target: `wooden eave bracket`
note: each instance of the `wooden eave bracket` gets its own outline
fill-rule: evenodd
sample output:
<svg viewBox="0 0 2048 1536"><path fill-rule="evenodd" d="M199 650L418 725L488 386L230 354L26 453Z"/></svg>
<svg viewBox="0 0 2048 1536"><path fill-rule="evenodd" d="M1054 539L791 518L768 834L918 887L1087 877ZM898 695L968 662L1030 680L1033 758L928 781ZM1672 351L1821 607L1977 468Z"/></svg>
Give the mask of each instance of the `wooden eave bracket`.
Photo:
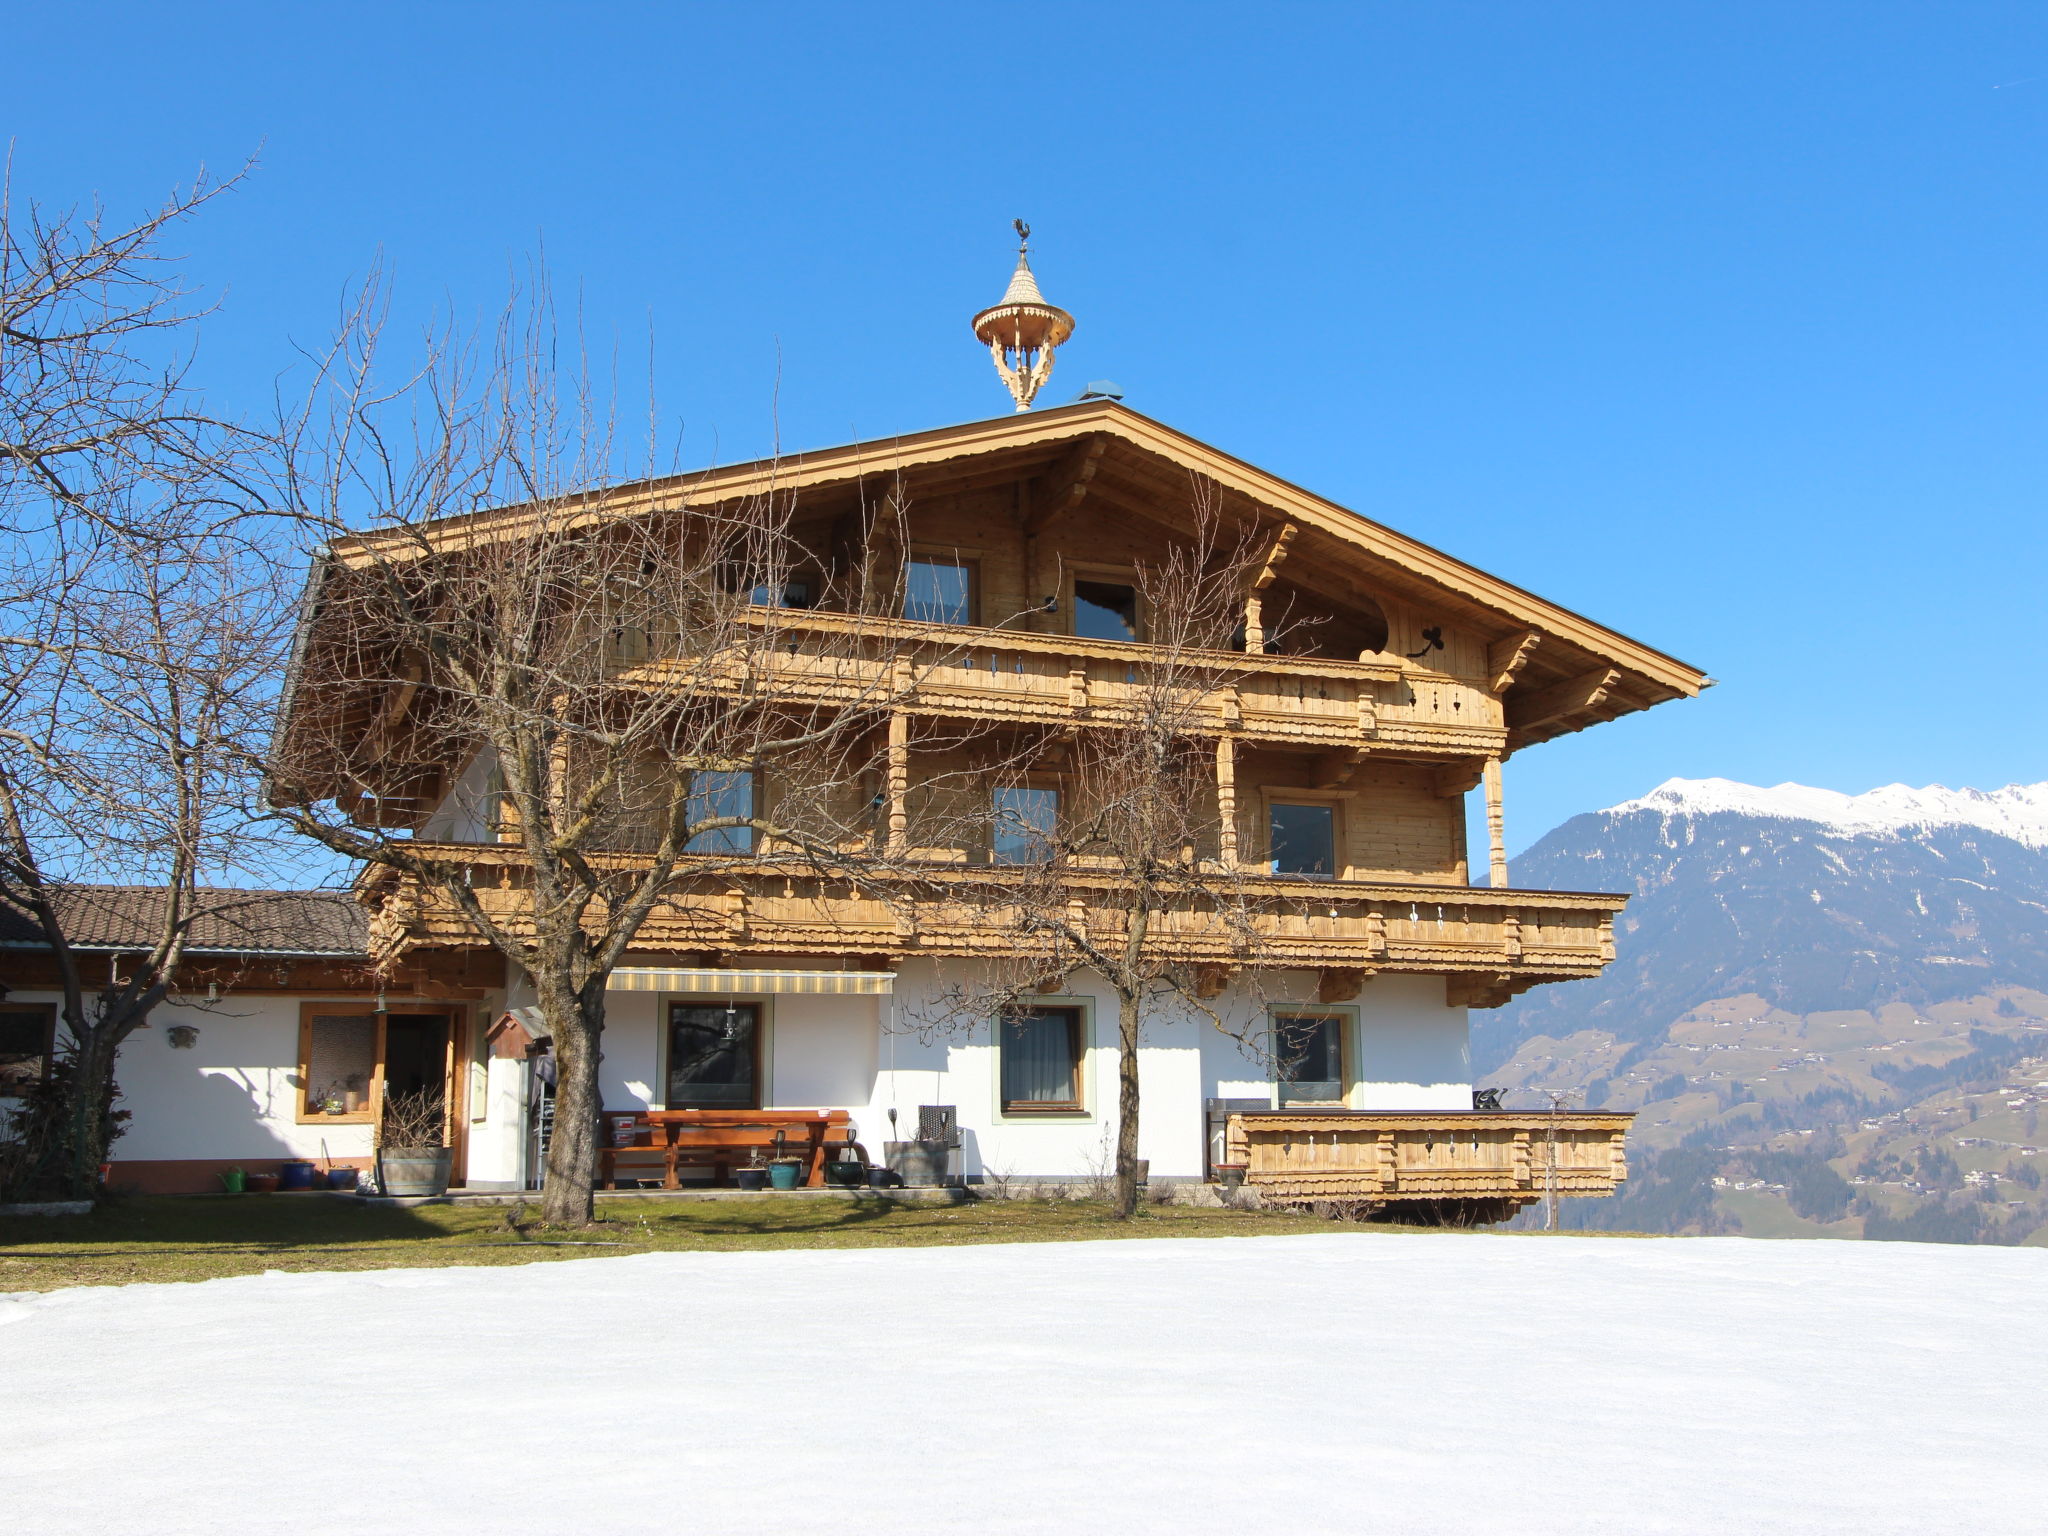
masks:
<svg viewBox="0 0 2048 1536"><path fill-rule="evenodd" d="M1325 752L1316 759L1312 769L1311 786L1318 790L1330 790L1346 786L1357 773L1369 755L1369 748L1362 744Z"/></svg>
<svg viewBox="0 0 2048 1536"><path fill-rule="evenodd" d="M1261 570L1252 583L1252 591L1264 591L1276 580L1278 568L1288 556L1289 547L1300 531L1298 525L1291 522L1282 527L1270 548Z"/></svg>
<svg viewBox="0 0 2048 1536"><path fill-rule="evenodd" d="M1059 519L1077 508L1085 499L1108 446L1109 438L1099 432L1079 442L1047 478L1045 486L1024 521L1023 530L1026 537L1038 537Z"/></svg>
<svg viewBox="0 0 2048 1536"><path fill-rule="evenodd" d="M1605 666L1527 694L1519 694L1508 706L1506 724L1513 731L1532 731L1568 717L1594 710L1606 701L1622 677L1619 669Z"/></svg>
<svg viewBox="0 0 2048 1536"><path fill-rule="evenodd" d="M1498 696L1514 684L1544 636L1538 631L1531 630L1493 643L1488 652L1488 670L1491 675L1490 688Z"/></svg>
<svg viewBox="0 0 2048 1536"><path fill-rule="evenodd" d="M1461 797L1474 789L1481 783L1484 772L1484 760L1471 760L1441 765L1435 770L1434 787L1436 795L1441 798Z"/></svg>

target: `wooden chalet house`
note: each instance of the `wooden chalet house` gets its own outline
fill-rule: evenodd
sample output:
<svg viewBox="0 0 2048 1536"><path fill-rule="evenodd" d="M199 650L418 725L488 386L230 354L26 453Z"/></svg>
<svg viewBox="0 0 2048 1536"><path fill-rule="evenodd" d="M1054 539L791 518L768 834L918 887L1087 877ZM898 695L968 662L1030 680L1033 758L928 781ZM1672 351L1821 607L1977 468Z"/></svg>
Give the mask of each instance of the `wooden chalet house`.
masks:
<svg viewBox="0 0 2048 1536"><path fill-rule="evenodd" d="M1256 1007L1287 1051L1252 1050L1191 1013L1152 1021L1141 1054L1145 1104L1142 1150L1154 1179L1201 1179L1228 1162L1274 1196L1530 1202L1544 1193L1606 1194L1623 1175L1624 1114L1474 1111L1467 1019L1531 986L1595 976L1611 958L1621 895L1514 889L1502 850L1500 764L1548 739L1699 692L1706 679L1691 667L1151 419L1110 396L1026 411L1072 321L1043 302L1023 260L1005 302L976 320L1021 408L1004 417L621 488L604 516L692 519L784 497L802 554L777 592L757 594L778 625L780 687L817 690L821 656L842 684L864 638L879 637L911 686L892 706L880 802L888 836L925 859L929 881L973 880L1001 850L936 842L919 826L919 784L961 730L1085 732L1118 715L1153 653L1136 571L1186 530L1191 482L1202 484L1228 527L1255 530L1271 554L1247 590L1236 646L1208 659L1229 676L1204 727L1213 747L1217 861L1287 907L1269 926L1259 986L1225 975L1219 1005ZM1070 1180L1101 1167L1114 1120L1113 1006L1085 970L1019 1016L983 1019L949 1035L904 1027L947 969L971 968L994 940L957 916L917 922L857 884L806 875L763 847L755 870L733 870L728 847L717 879L649 918L608 999L602 1089L607 1112L827 1110L845 1112L867 1148L914 1136L921 1105L953 1107L964 1175ZM402 730L405 684L395 678L352 707L395 742L384 782L349 788L362 818L402 830L467 872L479 902L517 916L523 852L490 814L492 766L469 740ZM483 1061L487 1026L531 1007L448 900L374 869L359 884L376 950L419 973L482 978L449 1059ZM504 1188L532 1181L522 1093L483 1091L480 1078L466 1131L469 1181ZM859 561L893 561L896 612L845 612L812 603ZM354 1025L303 1043L297 1118L326 1122L302 1102ZM778 787L741 764L722 767L721 792L743 807L773 801ZM1483 790L1490 867L1467 867L1467 795ZM859 510L888 500L900 519L894 540L859 548ZM1284 650L1266 643L1281 613L1308 622ZM660 1170L671 1183L716 1176L686 1159ZM1061 815L1054 769L1042 778L1046 814Z"/></svg>

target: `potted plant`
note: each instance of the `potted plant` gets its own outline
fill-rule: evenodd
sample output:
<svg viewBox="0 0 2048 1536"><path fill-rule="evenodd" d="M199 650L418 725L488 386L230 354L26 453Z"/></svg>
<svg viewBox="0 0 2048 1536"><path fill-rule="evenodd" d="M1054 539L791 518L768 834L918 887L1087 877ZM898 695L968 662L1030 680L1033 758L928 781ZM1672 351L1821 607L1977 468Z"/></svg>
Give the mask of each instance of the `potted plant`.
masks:
<svg viewBox="0 0 2048 1536"><path fill-rule="evenodd" d="M446 1142L446 1116L441 1095L423 1090L415 1093L392 1095L385 1100L378 1126L376 1154L379 1186L383 1195L406 1198L434 1198L446 1193L450 1180L452 1153Z"/></svg>
<svg viewBox="0 0 2048 1536"><path fill-rule="evenodd" d="M735 1178L739 1188L746 1190L759 1191L765 1188L768 1180L768 1168L756 1150L747 1164L735 1170Z"/></svg>
<svg viewBox="0 0 2048 1536"><path fill-rule="evenodd" d="M1231 1192L1241 1188L1248 1168L1248 1164L1238 1163L1218 1163L1213 1166L1218 1182L1224 1191Z"/></svg>
<svg viewBox="0 0 2048 1536"><path fill-rule="evenodd" d="M777 1190L793 1190L799 1187L805 1167L805 1160L797 1157L781 1157L772 1160L768 1166L770 1187Z"/></svg>
<svg viewBox="0 0 2048 1536"><path fill-rule="evenodd" d="M280 1183L279 1173L251 1173L245 1174L245 1189L251 1193L273 1193L278 1190Z"/></svg>

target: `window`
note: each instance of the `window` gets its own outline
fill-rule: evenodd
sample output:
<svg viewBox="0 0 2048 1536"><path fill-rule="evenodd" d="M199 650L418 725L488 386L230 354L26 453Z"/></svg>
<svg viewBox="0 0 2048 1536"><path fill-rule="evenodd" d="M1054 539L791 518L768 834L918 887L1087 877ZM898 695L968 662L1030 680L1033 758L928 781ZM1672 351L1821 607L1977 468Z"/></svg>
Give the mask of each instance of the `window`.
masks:
<svg viewBox="0 0 2048 1536"><path fill-rule="evenodd" d="M812 583L804 579L792 579L774 583L757 584L751 590L750 603L755 606L795 609L809 609L813 606Z"/></svg>
<svg viewBox="0 0 2048 1536"><path fill-rule="evenodd" d="M366 1005L332 1004L302 1004L301 1039L302 1119L368 1122L372 1117L381 1070L383 1047L380 1016Z"/></svg>
<svg viewBox="0 0 2048 1536"><path fill-rule="evenodd" d="M1001 1017L999 1030L1000 1074L1002 1106L1006 1113L1076 1113L1080 1111L1081 1021L1079 1008L1048 1008L1011 1012Z"/></svg>
<svg viewBox="0 0 2048 1536"><path fill-rule="evenodd" d="M999 864L1028 864L1045 862L1051 855L1050 840L1057 828L1058 790L1005 785L992 791L995 826L992 851L993 861Z"/></svg>
<svg viewBox="0 0 2048 1536"><path fill-rule="evenodd" d="M670 1004L666 1108L759 1109L760 1006L752 1003Z"/></svg>
<svg viewBox="0 0 2048 1536"><path fill-rule="evenodd" d="M1346 1097L1343 1052L1344 1015L1288 1015L1274 1018L1274 1049L1279 1106L1341 1105Z"/></svg>
<svg viewBox="0 0 2048 1536"><path fill-rule="evenodd" d="M1115 641L1135 641L1140 639L1136 590L1129 584L1076 579L1073 584L1072 632L1077 637Z"/></svg>
<svg viewBox="0 0 2048 1536"><path fill-rule="evenodd" d="M1333 878L1336 872L1334 807L1327 804L1295 804L1275 802L1270 806L1269 851L1271 873L1312 878Z"/></svg>
<svg viewBox="0 0 2048 1536"><path fill-rule="evenodd" d="M693 773L686 809L690 825L731 818L750 818L754 813L754 781L751 772L733 770L701 770ZM754 828L746 825L713 827L692 835L685 846L685 852L713 854L749 854L754 846Z"/></svg>
<svg viewBox="0 0 2048 1536"><path fill-rule="evenodd" d="M959 625L972 624L972 568L966 561L919 557L907 563L904 596L904 618L918 621Z"/></svg>
<svg viewBox="0 0 2048 1536"><path fill-rule="evenodd" d="M46 1004L0 1008L0 1097L18 1097L47 1075L54 1041L55 1005Z"/></svg>
<svg viewBox="0 0 2048 1536"><path fill-rule="evenodd" d="M425 1093L446 1103L452 1090L459 1092L458 1063L464 1047L463 1014L459 1009L429 1007L383 1012L366 1003L323 1002L301 1004L299 1120L323 1123L371 1123L386 1094Z"/></svg>

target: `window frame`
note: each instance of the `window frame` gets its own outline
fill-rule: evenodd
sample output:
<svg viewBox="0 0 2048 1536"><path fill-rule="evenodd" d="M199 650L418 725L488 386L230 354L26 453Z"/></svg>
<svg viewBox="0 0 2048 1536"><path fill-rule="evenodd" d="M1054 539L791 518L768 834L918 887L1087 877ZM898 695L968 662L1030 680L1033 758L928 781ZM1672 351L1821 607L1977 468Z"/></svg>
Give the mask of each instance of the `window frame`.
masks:
<svg viewBox="0 0 2048 1536"><path fill-rule="evenodd" d="M1150 644L1151 616L1134 567L1084 564L1066 566L1063 572L1060 599L1064 607L1062 617L1065 636L1094 644ZM1136 639L1114 641L1080 636L1075 627L1078 616L1076 582L1123 586L1133 593L1133 610L1138 632Z"/></svg>
<svg viewBox="0 0 2048 1536"><path fill-rule="evenodd" d="M301 1002L298 1049L295 1118L298 1124L376 1124L379 1117L384 1091L386 1009L378 1009L372 1001L349 999L320 1002ZM312 1083L312 1047L313 1027L316 1016L367 1016L373 1020L372 1059L363 1109L336 1115L312 1109L309 1099Z"/></svg>
<svg viewBox="0 0 2048 1536"><path fill-rule="evenodd" d="M759 827L749 826L721 828L694 834L686 841L682 851L684 855L732 858L756 858L761 853L761 833ZM696 797L696 777L715 773L728 779L748 781L748 799L745 815L751 819L761 816L763 785L761 771L755 768L705 767L691 767L692 783L686 794L686 816L689 802ZM745 837L745 847L700 848L692 846L701 837L725 838L734 836Z"/></svg>
<svg viewBox="0 0 2048 1536"><path fill-rule="evenodd" d="M998 797L1009 791L1020 791L1052 795L1052 823L1047 837L1055 841L1058 837L1064 810L1061 785L1034 774L1018 782L990 786L991 828L987 858L991 865L1004 868L1025 868L1040 867L1051 861L1055 850L1052 841L1044 844L1047 850L1045 856L1037 859L1005 859L1000 856L1000 839L1002 835L998 823L1004 812L997 802Z"/></svg>
<svg viewBox="0 0 2048 1536"><path fill-rule="evenodd" d="M1072 1060L1072 1101L1011 1101L1005 1090L1003 1027L1005 1020L1000 1014L991 1021L994 1056L993 1086L999 1120L1037 1121L1049 1119L1084 1121L1093 1118L1090 1102L1091 1080L1088 1065L1092 1044L1092 1011L1086 999L1049 997L1010 1011L1019 1014L1060 1013L1068 1015Z"/></svg>
<svg viewBox="0 0 2048 1536"><path fill-rule="evenodd" d="M22 1002L0 1004L0 1011L11 1013L40 1013L43 1017L43 1047L40 1053L41 1068L34 1081L39 1083L48 1082L53 1066L55 1053L58 1004L54 1002ZM11 1090L6 1086L8 1079L0 1078L0 1100L18 1100L26 1096L23 1092Z"/></svg>
<svg viewBox="0 0 2048 1536"><path fill-rule="evenodd" d="M1359 1084L1357 1035L1359 1027L1359 1014L1356 1007L1339 1005L1301 1004L1271 1006L1267 1014L1268 1046L1271 1064L1269 1089L1274 1110L1300 1109L1306 1111L1351 1107ZM1340 1092L1336 1099L1308 1101L1294 1104L1283 1103L1281 1075L1280 1022L1284 1020L1318 1019L1331 1021L1336 1027Z"/></svg>
<svg viewBox="0 0 2048 1536"><path fill-rule="evenodd" d="M670 1101L673 1030L672 1011L677 1007L750 1007L755 1010L756 1023L753 1047L753 1074L756 1102L749 1106L729 1105L708 1107L758 1111L774 1107L770 1068L772 1062L771 1035L773 1024L772 997L762 994L707 995L662 993L658 998L656 1078L648 1107L658 1109L703 1108L708 1106L680 1106Z"/></svg>
<svg viewBox="0 0 2048 1536"><path fill-rule="evenodd" d="M947 548L913 546L903 557L904 581L899 617L908 622L920 622L949 627L970 628L981 627L982 581L979 555ZM957 567L966 573L965 618L959 621L913 618L908 611L910 604L910 568L919 564Z"/></svg>
<svg viewBox="0 0 2048 1536"><path fill-rule="evenodd" d="M1342 880L1351 878L1347 818L1351 794L1294 789L1282 786L1262 786L1262 862L1269 877L1275 879ZM1273 869L1273 811L1279 805L1327 807L1331 813L1332 869L1327 876Z"/></svg>

